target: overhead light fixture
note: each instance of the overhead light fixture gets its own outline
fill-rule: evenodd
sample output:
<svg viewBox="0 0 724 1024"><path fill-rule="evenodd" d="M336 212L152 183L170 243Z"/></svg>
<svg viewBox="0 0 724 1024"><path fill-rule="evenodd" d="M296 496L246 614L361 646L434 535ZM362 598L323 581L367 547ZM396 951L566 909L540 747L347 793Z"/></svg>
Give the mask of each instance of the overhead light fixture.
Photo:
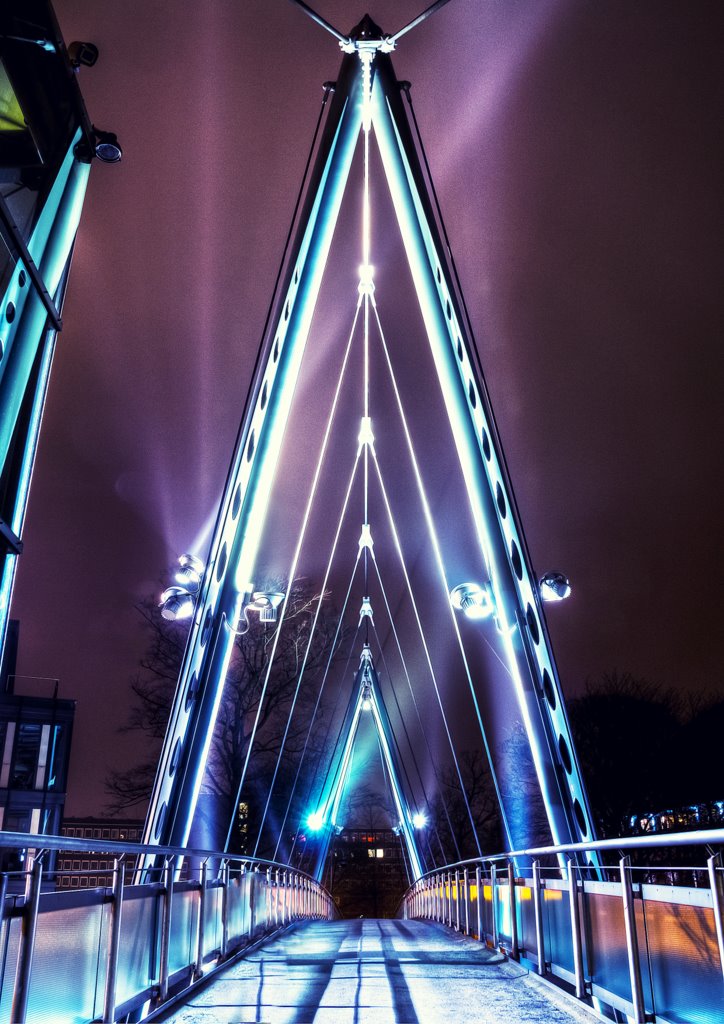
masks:
<svg viewBox="0 0 724 1024"><path fill-rule="evenodd" d="M184 588L180 586L173 586L168 588L162 593L159 604L162 617L169 621L180 621L190 618L193 614L195 602L191 594Z"/></svg>
<svg viewBox="0 0 724 1024"><path fill-rule="evenodd" d="M559 571L552 570L544 574L539 581L539 592L542 599L547 602L554 602L566 599L571 593L571 587L570 582L566 575Z"/></svg>
<svg viewBox="0 0 724 1024"><path fill-rule="evenodd" d="M484 587L472 582L466 582L455 587L450 593L450 600L453 607L457 610L461 610L467 618L474 620L480 620L490 617L495 611L494 605L488 586Z"/></svg>
<svg viewBox="0 0 724 1024"><path fill-rule="evenodd" d="M362 710L366 711L370 711L372 708L372 699L371 690L368 684L364 686L362 697L361 706Z"/></svg>
<svg viewBox="0 0 724 1024"><path fill-rule="evenodd" d="M424 828L427 824L427 818L425 814L420 812L415 812L411 818L412 824L415 829L420 829Z"/></svg>

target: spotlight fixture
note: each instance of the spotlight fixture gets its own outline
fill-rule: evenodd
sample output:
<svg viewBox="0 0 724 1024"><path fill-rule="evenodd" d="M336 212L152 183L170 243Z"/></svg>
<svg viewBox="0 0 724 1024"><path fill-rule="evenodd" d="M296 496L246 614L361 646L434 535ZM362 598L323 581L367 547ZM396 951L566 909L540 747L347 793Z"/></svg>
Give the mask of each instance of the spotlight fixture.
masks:
<svg viewBox="0 0 724 1024"><path fill-rule="evenodd" d="M484 587L472 582L466 582L455 587L450 593L450 598L453 608L463 611L466 617L473 620L481 620L489 617L494 611L494 605L488 585Z"/></svg>
<svg viewBox="0 0 724 1024"><path fill-rule="evenodd" d="M239 635L247 634L251 624L250 612L258 613L259 621L265 623L273 623L277 621L277 610L286 595L280 592L253 592L250 600L243 605L242 612L244 623L239 630L231 630Z"/></svg>
<svg viewBox="0 0 724 1024"><path fill-rule="evenodd" d="M365 685L362 696L361 707L363 711L370 711L372 708L372 698L371 691L369 685Z"/></svg>
<svg viewBox="0 0 724 1024"><path fill-rule="evenodd" d="M193 614L195 602L193 596L182 586L173 586L168 588L162 593L159 604L162 617L169 621L178 621L190 618Z"/></svg>
<svg viewBox="0 0 724 1024"><path fill-rule="evenodd" d="M539 581L539 592L542 599L547 602L554 602L566 599L571 594L571 586L569 580L566 575L559 571L552 570L544 574Z"/></svg>
<svg viewBox="0 0 724 1024"><path fill-rule="evenodd" d="M421 829L425 827L427 823L427 819L426 815L420 812L414 812L411 818L412 824L415 829Z"/></svg>
<svg viewBox="0 0 724 1024"><path fill-rule="evenodd" d="M72 67L74 71L78 71L81 66L93 67L97 61L99 54L98 47L92 43L80 41L72 41L68 47L68 56Z"/></svg>
<svg viewBox="0 0 724 1024"><path fill-rule="evenodd" d="M196 557L190 554L184 554L178 559L179 567L175 573L174 577L177 583L191 593L197 593L200 587L205 567L202 561Z"/></svg>
<svg viewBox="0 0 724 1024"><path fill-rule="evenodd" d="M74 152L79 161L90 163L95 155L101 162L113 164L120 162L122 158L122 150L115 133L100 130L93 126L89 136L84 136L75 147Z"/></svg>
<svg viewBox="0 0 724 1024"><path fill-rule="evenodd" d="M101 162L108 163L117 163L121 161L122 157L122 150L115 133L102 131L94 128L96 140L95 145L95 155Z"/></svg>

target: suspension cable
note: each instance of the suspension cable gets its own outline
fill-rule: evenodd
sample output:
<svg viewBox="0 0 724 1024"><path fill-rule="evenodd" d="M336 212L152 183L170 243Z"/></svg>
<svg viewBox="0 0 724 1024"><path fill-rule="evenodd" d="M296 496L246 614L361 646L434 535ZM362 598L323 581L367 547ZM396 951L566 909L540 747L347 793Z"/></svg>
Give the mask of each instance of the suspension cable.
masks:
<svg viewBox="0 0 724 1024"><path fill-rule="evenodd" d="M275 632L272 648L252 730L248 743L244 762L225 842L224 851L228 850L236 814L244 783L268 685L296 574L302 547L305 537L326 453L348 360L361 306L361 296L357 302L354 317L327 422L301 527L288 576L287 592L281 607L278 626Z"/></svg>
<svg viewBox="0 0 724 1024"><path fill-rule="evenodd" d="M372 455L392 534L411 601L421 640L441 714L445 730L455 766L479 855L483 856L481 850L473 817L455 750L430 654L415 598L391 507L374 446L372 446Z"/></svg>
<svg viewBox="0 0 724 1024"><path fill-rule="evenodd" d="M423 11L415 18L391 37L391 42L396 43L400 38L447 4L450 0L436 0L430 6Z"/></svg>
<svg viewBox="0 0 724 1024"><path fill-rule="evenodd" d="M257 835L255 847L252 856L256 855L269 808L272 794L277 778L298 696L308 661L329 579L343 524L345 519L358 464L361 447L360 444L354 463L338 521L323 581L310 630L300 671L298 677L293 700L290 708L284 733L278 754L275 768L262 818ZM344 362L345 367L349 351L349 343Z"/></svg>
<svg viewBox="0 0 724 1024"><path fill-rule="evenodd" d="M390 687L407 743L408 748L411 752L414 767L422 792L424 802L433 825L434 831L440 847L440 851L444 862L445 855L435 818L411 739L392 678L392 674L389 667L384 649L376 627L373 620L373 630L381 655L383 665L390 681ZM410 791L414 792L404 760L400 754L400 760ZM435 865L436 860L430 848L431 859ZM435 772L434 762L431 755L432 767ZM394 737L395 742L399 750L396 737ZM445 814L448 818L448 824L450 824L449 815ZM407 670L405 665L405 674Z"/></svg>
<svg viewBox="0 0 724 1024"><path fill-rule="evenodd" d="M349 37L345 36L337 30L334 26L321 16L302 0L290 0L293 4L301 9L308 17L335 37L342 43L349 43Z"/></svg>
<svg viewBox="0 0 724 1024"><path fill-rule="evenodd" d="M295 794L303 762L306 755L313 728L331 665L337 641L346 610L360 558L359 548L351 575L342 610L339 616L334 639L330 648L330 653L320 687L316 702L311 716L306 738L297 768L294 781L283 820L273 858L276 860L284 828L289 815ZM323 746L326 746L332 721L336 713L342 691L340 686L338 690L334 708L327 727ZM354 645L354 641L350 648L345 666L344 673L346 675ZM307 797L308 801L313 783L311 781ZM353 478L359 461L358 457L353 472ZM296 833L291 853L296 843ZM359 629L359 625L355 637L355 642Z"/></svg>
<svg viewBox="0 0 724 1024"><path fill-rule="evenodd" d="M441 548L422 478L408 423L381 323L378 310L373 297L372 302L378 330L397 404L420 498L444 594L445 601L458 644L492 778L499 806L501 818L508 842L513 845L504 805L482 717L457 619L448 597L449 589ZM504 662L485 637L485 641L505 668Z"/></svg>

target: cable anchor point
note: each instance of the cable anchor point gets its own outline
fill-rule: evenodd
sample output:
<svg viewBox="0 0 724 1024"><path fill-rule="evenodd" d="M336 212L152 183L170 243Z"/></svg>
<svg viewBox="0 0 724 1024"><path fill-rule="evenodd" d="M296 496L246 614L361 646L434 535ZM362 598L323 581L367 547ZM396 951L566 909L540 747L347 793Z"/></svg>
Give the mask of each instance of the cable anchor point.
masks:
<svg viewBox="0 0 724 1024"><path fill-rule="evenodd" d="M358 545L360 553L364 549L368 549L372 551L374 544L372 537L370 525L368 524L362 524L361 533Z"/></svg>

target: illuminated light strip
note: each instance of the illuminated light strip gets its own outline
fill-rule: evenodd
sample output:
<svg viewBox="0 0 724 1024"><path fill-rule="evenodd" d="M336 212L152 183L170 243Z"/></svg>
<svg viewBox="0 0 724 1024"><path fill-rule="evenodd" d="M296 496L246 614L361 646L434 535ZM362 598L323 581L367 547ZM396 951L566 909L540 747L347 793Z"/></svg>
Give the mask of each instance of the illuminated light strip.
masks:
<svg viewBox="0 0 724 1024"><path fill-rule="evenodd" d="M373 297L373 306L377 327L397 405L420 499L443 590L444 599L457 641L470 691L494 786L507 839L512 849L513 843L493 761L482 719L481 713L461 635L458 621L449 598L450 589L438 536L421 473L404 408L376 304ZM505 668L506 667L492 646L488 644Z"/></svg>
<svg viewBox="0 0 724 1024"><path fill-rule="evenodd" d="M283 830L290 812L303 762L306 755L311 734L334 654L339 634L349 600L360 559L359 550L354 564L342 609L338 621L316 702L311 716L306 738L295 776L294 782L272 860L276 860ZM328 736L332 721L336 713L341 693L341 687L337 694L337 699L331 715L327 731ZM354 643L348 655L343 675L346 675L353 649ZM359 452L350 481L350 490L359 461ZM296 836L304 821L300 820L292 847L292 853L296 842ZM308 803L311 793L312 781L305 803ZM355 643L359 630L359 625L355 634Z"/></svg>
<svg viewBox="0 0 724 1024"><path fill-rule="evenodd" d="M287 591L281 607L278 624L274 636L272 648L252 730L248 743L235 806L237 806L241 795L268 685L293 585L323 466L354 336L361 306L361 295L357 301L355 312L333 398L299 535L289 571ZM274 785L301 683L301 674L296 687L272 784ZM354 474L354 469L338 525L332 557L334 553L345 513ZM254 852L255 856L271 796L270 789ZM228 849L236 814L234 807L224 849ZM316 626L325 588L322 588L314 621Z"/></svg>
<svg viewBox="0 0 724 1024"><path fill-rule="evenodd" d="M471 827L478 851L480 847L476 829L456 755L430 655L406 565L399 537L374 447L372 446L372 454L394 542L400 561L421 639L436 695L440 709L446 733L460 783L463 796L471 823Z"/></svg>

